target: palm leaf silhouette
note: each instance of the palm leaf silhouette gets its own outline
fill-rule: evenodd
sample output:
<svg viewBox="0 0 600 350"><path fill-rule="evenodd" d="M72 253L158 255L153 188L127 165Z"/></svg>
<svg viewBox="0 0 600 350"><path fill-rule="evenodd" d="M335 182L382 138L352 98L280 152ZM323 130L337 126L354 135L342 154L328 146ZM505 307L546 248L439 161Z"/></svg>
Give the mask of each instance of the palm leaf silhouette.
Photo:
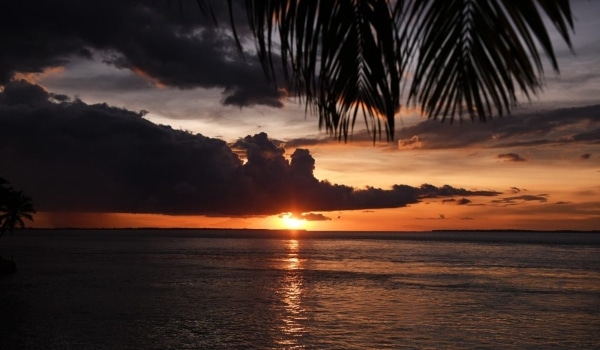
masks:
<svg viewBox="0 0 600 350"><path fill-rule="evenodd" d="M23 219L33 221L33 214L37 212L34 210L32 199L21 191L14 190L13 188L3 186L8 182L4 182L0 188L0 238L7 232L11 232L16 228L25 228L25 223Z"/></svg>
<svg viewBox="0 0 600 350"><path fill-rule="evenodd" d="M541 91L544 73L541 52L545 52L553 69L558 72L558 65L543 16L553 24L570 47L569 33L573 25L569 0L397 0L244 0L250 26L255 37L259 56L268 77L275 80L277 59L283 67L283 77L289 86L305 103L306 107L319 115L319 125L338 138L346 140L360 113L374 139L384 131L388 140L394 138L394 118L402 104L419 106L427 117L453 120L465 117L482 120L509 113L516 103L518 92L528 97ZM232 0L228 0L230 11L235 8ZM236 24L231 20L235 35Z"/></svg>
<svg viewBox="0 0 600 350"><path fill-rule="evenodd" d="M568 26L572 26L569 1L499 1L437 0L437 1L412 1L400 13L404 33L415 32L407 35L410 48L416 47L417 52L414 76L408 97L409 101L419 104L428 117L452 118L466 114L484 120L491 115L508 113L517 101L516 93L520 91L529 97L531 93L537 93L542 84L543 70L542 60L536 42L540 44L548 56L553 68L558 72L558 66L551 42L536 4L544 11L570 45ZM415 29L409 28L410 23L416 23Z"/></svg>

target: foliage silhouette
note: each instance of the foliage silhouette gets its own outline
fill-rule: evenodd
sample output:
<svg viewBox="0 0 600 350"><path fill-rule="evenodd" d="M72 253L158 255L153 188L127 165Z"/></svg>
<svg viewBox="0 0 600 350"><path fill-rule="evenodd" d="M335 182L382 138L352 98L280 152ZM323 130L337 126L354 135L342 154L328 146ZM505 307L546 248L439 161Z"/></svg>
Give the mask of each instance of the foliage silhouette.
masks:
<svg viewBox="0 0 600 350"><path fill-rule="evenodd" d="M29 196L25 195L23 191L13 189L12 187L8 186L8 181L0 177L0 238L7 232L11 233L16 228L25 228L24 218L30 221L33 221L33 216L36 212L34 208L32 200Z"/></svg>
<svg viewBox="0 0 600 350"><path fill-rule="evenodd" d="M394 139L394 119L401 106L418 107L428 118L485 120L493 116L508 114L517 102L517 94L522 93L527 99L541 90L544 73L541 51L545 52L553 69L558 72L558 65L551 40L543 20L544 16L552 23L570 47L570 33L573 23L569 0L396 0L245 0L245 9L262 64L268 77L275 81L278 59L283 67L283 77L288 87L304 101L307 109L319 114L319 126L340 140L347 140L360 113L374 140L384 132L388 140ZM240 37L233 19L236 1L228 0L232 28L241 51ZM209 0L196 0L202 10L214 19Z"/></svg>

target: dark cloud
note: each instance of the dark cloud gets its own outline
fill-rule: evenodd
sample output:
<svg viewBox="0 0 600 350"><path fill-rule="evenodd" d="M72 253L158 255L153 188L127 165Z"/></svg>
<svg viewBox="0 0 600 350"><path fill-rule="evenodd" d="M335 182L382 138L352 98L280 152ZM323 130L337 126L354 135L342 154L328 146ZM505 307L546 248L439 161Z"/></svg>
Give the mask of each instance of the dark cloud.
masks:
<svg viewBox="0 0 600 350"><path fill-rule="evenodd" d="M283 91L278 91L270 87L266 87L262 86L251 90L235 88L226 90L228 92L233 89L233 93L227 96L223 101L223 105L231 105L241 107L257 105L264 105L276 108L280 108L284 107L282 100L287 94Z"/></svg>
<svg viewBox="0 0 600 350"><path fill-rule="evenodd" d="M474 218L470 217L461 217L460 220L468 220L466 221L474 220Z"/></svg>
<svg viewBox="0 0 600 350"><path fill-rule="evenodd" d="M426 120L415 125L403 128L397 131L397 137L401 140L418 140L420 148L427 149L439 149L458 148L474 146L482 147L499 148L572 143L581 143L596 144L600 143L600 105L561 109L518 114L493 119L486 123L468 122L462 122L451 124L444 123L434 120Z"/></svg>
<svg viewBox="0 0 600 350"><path fill-rule="evenodd" d="M179 131L144 120L141 114L101 104L89 105L79 101L55 103L39 98L40 88L19 82L7 85L0 98L4 103L0 108L0 163L6 176L26 186L41 210L148 212L183 212L221 210L229 203L221 198L231 196L236 189L227 185L227 181L236 181L242 163L225 142ZM28 95L37 96L29 101L22 101ZM208 201L200 198L212 198L213 204Z"/></svg>
<svg viewBox="0 0 600 350"><path fill-rule="evenodd" d="M500 192L467 190L446 185L439 187L429 184L419 186L395 185L390 189L370 187L359 189L314 178L315 160L307 149L296 149L289 160L284 157L285 150L281 141L270 140L265 133L245 137L236 142L235 148L244 152L245 162L223 141L151 123L143 118L144 112L135 112L102 104L90 105L78 100L57 99L40 87L23 81L7 83L0 95L0 160L2 175L34 198L38 209L48 211L119 212L225 215L259 215L286 212L301 212L402 207L429 198L443 198L475 196L498 196Z"/></svg>
<svg viewBox="0 0 600 350"><path fill-rule="evenodd" d="M225 91L224 104L243 106L258 104L281 108L284 94L276 90L266 79L256 56L247 51L244 58L237 52L235 40L223 29L217 28L209 17L203 15L195 1L180 1L178 6L171 6L171 1L111 0L93 1L62 0L50 2L40 1L10 1L3 4L0 14L2 51L0 55L0 84L7 83L15 72L30 73L39 73L50 67L62 66L75 58L101 59L106 63L129 70L152 80L156 84L181 88L220 88ZM225 15L225 2L214 2L213 6L218 16ZM246 28L241 26L239 32L243 37ZM223 17L221 21L227 23L230 19Z"/></svg>
<svg viewBox="0 0 600 350"><path fill-rule="evenodd" d="M394 150L400 147L400 144L404 144L406 149L415 149L419 148L418 142L418 138L405 140L400 140L399 143L385 143L385 137L380 135L375 135L375 141L374 136L369 130L361 129L353 132L349 137L348 143L355 144L366 143L373 146L374 141L380 149L386 149ZM285 143L287 147L304 147L328 144L339 144L341 141L334 137L322 136L316 136L314 137L304 137L286 140Z"/></svg>
<svg viewBox="0 0 600 350"><path fill-rule="evenodd" d="M449 203L453 203L457 205L465 205L471 203L471 200L468 199L463 197L463 198L456 200L458 199L452 198L448 199L444 199L442 200L442 204Z"/></svg>
<svg viewBox="0 0 600 350"><path fill-rule="evenodd" d="M490 191L480 190L476 191L466 190L461 188L457 188L447 185L441 187L437 187L429 184L424 184L419 187L419 193L422 198L433 198L457 196L495 196L501 193L494 191Z"/></svg>
<svg viewBox="0 0 600 350"><path fill-rule="evenodd" d="M498 159L508 162L521 162L526 161L526 159L521 157L519 154L513 153L506 153L504 154L499 154L495 157Z"/></svg>
<svg viewBox="0 0 600 350"><path fill-rule="evenodd" d="M321 144L333 142L331 138L295 138L297 139L286 140L285 144L286 146L291 148L302 147L313 146Z"/></svg>
<svg viewBox="0 0 600 350"><path fill-rule="evenodd" d="M577 143L594 145L600 143L600 105L540 111L532 113L523 113L494 118L485 123L465 121L451 124L429 119L425 120L413 125L396 130L397 144L398 150L403 151L417 149L443 149L477 147L482 148L503 148L571 144ZM290 145L301 147L332 142L332 139L302 138L286 141ZM359 130L352 135L352 142L373 142L373 136L368 134L367 130Z"/></svg>
<svg viewBox="0 0 600 350"><path fill-rule="evenodd" d="M523 190L517 187L510 187L509 192L515 194L525 190Z"/></svg>
<svg viewBox="0 0 600 350"><path fill-rule="evenodd" d="M313 212L305 213L297 213L285 212L287 213L282 213L277 216L280 218L291 218L299 220L312 221L327 221L332 220L331 218L320 213L311 213ZM338 219L340 218L338 215Z"/></svg>
<svg viewBox="0 0 600 350"><path fill-rule="evenodd" d="M463 197L464 198L462 198L457 201L457 205L466 205L472 202L472 201L468 199Z"/></svg>
<svg viewBox="0 0 600 350"><path fill-rule="evenodd" d="M46 90L39 86L30 84L24 81L16 81L5 86L3 91L0 95L0 105L15 106L21 105L29 107L34 107L52 104L49 100L51 96Z"/></svg>
<svg viewBox="0 0 600 350"><path fill-rule="evenodd" d="M580 159L585 160L587 160L591 158L591 154L589 153L585 153L587 154L582 154L580 157Z"/></svg>
<svg viewBox="0 0 600 350"><path fill-rule="evenodd" d="M525 195L509 197L492 200L491 202L498 205L515 205L520 203L536 201L542 203L547 202L547 194L542 194L538 195Z"/></svg>
<svg viewBox="0 0 600 350"><path fill-rule="evenodd" d="M307 221L327 221L332 220L331 218L319 213L304 213L299 216L300 219L303 219Z"/></svg>

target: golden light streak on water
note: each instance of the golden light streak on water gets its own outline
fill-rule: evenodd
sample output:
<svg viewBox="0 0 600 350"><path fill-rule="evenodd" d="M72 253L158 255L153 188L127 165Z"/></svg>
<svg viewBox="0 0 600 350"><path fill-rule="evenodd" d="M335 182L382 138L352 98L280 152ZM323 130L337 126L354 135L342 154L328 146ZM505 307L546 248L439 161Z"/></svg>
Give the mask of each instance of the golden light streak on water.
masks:
<svg viewBox="0 0 600 350"><path fill-rule="evenodd" d="M290 239L286 244L286 255L283 261L283 268L285 272L281 280L279 294L282 302L281 319L279 330L281 338L276 342L288 349L302 349L305 347L298 342L302 336L307 331L303 325L307 317L306 315L307 311L302 304L303 293L304 295L302 268L302 263L299 257L300 245L299 241L295 239Z"/></svg>

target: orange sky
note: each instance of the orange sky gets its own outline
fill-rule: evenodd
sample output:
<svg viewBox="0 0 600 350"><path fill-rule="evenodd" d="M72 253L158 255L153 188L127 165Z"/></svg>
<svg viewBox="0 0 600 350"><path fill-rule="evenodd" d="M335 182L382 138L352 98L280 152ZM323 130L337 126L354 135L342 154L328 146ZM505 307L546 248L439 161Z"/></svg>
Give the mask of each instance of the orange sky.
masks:
<svg viewBox="0 0 600 350"><path fill-rule="evenodd" d="M315 162L314 175L316 179L361 189L369 186L386 190L395 185L420 186L424 184L461 188L471 191L493 191L501 193L492 197L466 197L439 197L400 208L323 212L312 212L331 219L322 221L295 221L282 215L258 217L226 217L117 213L80 213L38 212L33 227L175 227L224 228L264 228L273 229L301 227L310 230L396 230L405 231L441 229L554 229L598 230L600 226L600 72L598 4L587 1L573 1L574 16L577 20L573 44L575 55L552 33L557 42L556 51L562 73L556 76L548 69L545 91L528 102L525 97L510 117L494 118L486 123L456 122L452 124L425 120L415 108L402 108L396 119L396 141L390 143L365 141L363 125L358 121L352 139L347 143L332 141L318 129L318 117L305 114L305 108L295 99L282 95L279 105L252 103L243 107L222 103L236 88L216 82L188 85L188 75L173 76L173 81L161 80L161 63L154 71L107 58L112 54L133 60L128 51L116 46L109 50L91 47L89 57L65 56L54 66L46 66L35 72L15 72L13 79L23 79L42 87L52 96L76 98L87 107L99 104L129 111L147 111L143 118L153 123L169 125L174 130L184 130L227 142L231 146L245 136L266 132L271 141L284 142L287 160L296 148L308 149ZM217 73L209 66L208 73L203 70L195 73L204 81L204 75L217 79L233 73L228 68ZM11 157L11 147L0 148L0 156ZM39 174L38 183L52 182ZM72 174L82 170L74 163ZM6 176L6 169L0 169L0 176ZM7 179L16 184L22 179ZM204 68L193 62L192 68ZM51 29L40 27L41 32Z"/></svg>
<svg viewBox="0 0 600 350"><path fill-rule="evenodd" d="M539 203L508 207L459 206L438 201L430 201L424 203L414 204L406 208L321 212L332 220L322 221L291 220L284 215L245 217L217 217L151 214L105 213L64 213L42 212L37 214L32 227L47 228L77 227L94 228L120 228L145 227L168 228L173 227L186 228L285 229L328 230L339 231L425 231L439 229L521 229L544 230L598 230L598 210L596 202L572 204Z"/></svg>
<svg viewBox="0 0 600 350"><path fill-rule="evenodd" d="M33 227L154 227L283 229L296 225L309 230L354 230L417 231L439 229L479 229L596 230L600 228L600 185L598 181L600 168L600 147L596 144L567 144L553 143L548 145L495 148L479 144L446 149L428 149L428 138L423 138L419 147L409 149L398 147L397 143L377 143L354 141L348 143L322 142L307 146L316 161L314 174L317 179L362 188L369 186L387 189L396 183L419 187L423 182L439 186L447 184L470 190L498 191L500 195L493 197L469 197L471 204L458 205L450 198L431 199L402 208L344 211L320 212L332 220L288 222L277 215L262 217L214 217L200 216L111 213L38 213ZM525 161L509 161L497 155L517 152ZM418 124L423 119L415 115L398 117L407 123ZM301 122L305 124L304 130L313 130L315 120L309 117ZM446 125L448 132L465 130L463 125ZM491 128L500 121L478 125L482 129ZM286 154L288 158L295 148L287 147ZM237 111L248 116L252 111ZM589 154L589 158L581 158L585 154Z"/></svg>
<svg viewBox="0 0 600 350"><path fill-rule="evenodd" d="M444 149L427 147L437 140L431 137L421 137L418 147L406 148L394 143L353 141L349 143L327 142L321 141L311 145L301 146L309 149L316 162L314 173L315 178L362 189L367 186L388 189L395 184L405 184L417 187L425 183L437 186L449 185L470 190L497 191L500 195L493 197L470 197L468 205L457 205L455 201L461 198L437 198L400 208L350 211L320 212L331 220L290 222L276 215L263 217L217 217L173 215L110 213L88 213L84 214L39 212L33 227L167 227L210 228L256 228L279 229L298 225L307 230L356 230L415 231L439 229L525 229L554 230L558 229L595 230L600 229L600 185L598 181L600 168L600 147L596 144L555 142L545 145L496 147L489 143L469 144L463 146ZM260 120L291 118L304 127L299 130L312 130L316 128L314 119L298 113L288 117L284 115L256 116ZM448 133L466 131L464 137L468 137L466 125L445 125L440 137ZM407 125L417 125L424 120L416 115L397 117ZM237 110L238 118L254 118L255 110ZM517 115L487 124L478 125L479 130L493 129L494 125ZM519 154L523 161L510 161L499 154ZM296 147L286 147L287 158Z"/></svg>

